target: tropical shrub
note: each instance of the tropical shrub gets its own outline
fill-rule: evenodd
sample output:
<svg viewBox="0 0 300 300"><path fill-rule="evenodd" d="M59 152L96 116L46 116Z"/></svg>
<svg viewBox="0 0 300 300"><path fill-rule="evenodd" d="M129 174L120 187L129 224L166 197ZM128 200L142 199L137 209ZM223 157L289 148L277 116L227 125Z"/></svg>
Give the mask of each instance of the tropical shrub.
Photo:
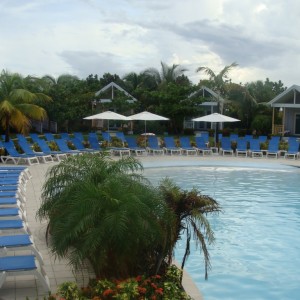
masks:
<svg viewBox="0 0 300 300"><path fill-rule="evenodd" d="M51 250L59 257L66 257L75 268L80 267L82 262L87 259L91 264L98 278L126 278L140 274L155 274L163 271L165 267L164 260L169 250L167 245L172 244L170 231L172 231L173 215L158 190L151 185L141 174L142 166L138 161L130 157L115 161L107 157L90 154L70 157L59 164L52 167L47 175L47 179L43 187L42 202L37 214L38 218L48 220L48 227L47 236Z"/></svg>

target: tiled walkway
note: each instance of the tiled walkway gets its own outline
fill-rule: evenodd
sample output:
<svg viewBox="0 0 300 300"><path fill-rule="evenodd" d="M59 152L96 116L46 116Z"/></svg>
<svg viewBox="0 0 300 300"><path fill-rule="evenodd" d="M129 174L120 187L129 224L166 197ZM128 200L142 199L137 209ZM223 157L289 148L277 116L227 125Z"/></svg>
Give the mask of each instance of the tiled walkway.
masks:
<svg viewBox="0 0 300 300"><path fill-rule="evenodd" d="M82 270L79 274L74 274L71 268L67 265L66 261L56 259L49 251L47 247L45 237L46 223L42 224L36 220L35 215L40 203L40 199L41 191L47 169L54 164L42 164L38 165L32 166L29 167L32 177L27 183L26 188L26 217L29 228L33 236L35 244L42 255L44 263L43 267L50 281L51 289L54 293L59 284L66 281L77 281L79 285L87 284L89 279L93 274L89 273L87 269ZM49 293L43 289L42 285L32 276L26 276L8 277L0 290L0 300L25 300L27 296L31 300L41 299ZM28 254L28 252L18 251L17 255Z"/></svg>

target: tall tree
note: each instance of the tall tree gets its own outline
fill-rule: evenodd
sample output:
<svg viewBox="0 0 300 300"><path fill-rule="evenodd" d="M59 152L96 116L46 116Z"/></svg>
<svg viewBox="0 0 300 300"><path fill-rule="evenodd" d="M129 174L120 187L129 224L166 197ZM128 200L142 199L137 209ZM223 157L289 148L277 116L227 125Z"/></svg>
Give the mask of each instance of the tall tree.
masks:
<svg viewBox="0 0 300 300"><path fill-rule="evenodd" d="M248 83L245 85L251 95L256 99L257 103L266 103L270 101L285 90L286 90L286 88L283 83L279 80L278 82L272 82L267 77L265 81L259 80L252 82Z"/></svg>
<svg viewBox="0 0 300 300"><path fill-rule="evenodd" d="M24 78L20 74L7 72L3 70L0 75L0 120L2 127L5 131L5 141L9 141L10 129L11 127L21 133L27 133L31 126L30 119L38 120L42 120L47 116L45 109L36 104L38 103L51 101L51 98L45 94L40 92L36 93L31 92L26 88Z"/></svg>
<svg viewBox="0 0 300 300"><path fill-rule="evenodd" d="M82 121L82 118L90 114L91 114L92 101L94 98L94 92L90 92L86 80L80 80L78 77L66 74L62 74L57 78L47 75L42 78L42 85L52 98L54 102L49 105L45 106L48 112L50 120L58 122L58 129L69 131L70 128L74 123Z"/></svg>
<svg viewBox="0 0 300 300"><path fill-rule="evenodd" d="M218 73L216 73L211 69L207 67L200 67L196 69L196 72L203 72L209 76L209 80L211 81L213 90L224 96L226 95L226 90L225 86L230 80L228 76L229 72L233 69L239 65L235 62L234 61L231 65L227 66L226 66Z"/></svg>
<svg viewBox="0 0 300 300"><path fill-rule="evenodd" d="M162 181L159 186L159 189L168 205L175 215L175 222L173 232L175 238L171 239L173 243L169 245L171 254L179 239L185 239L186 246L181 268L183 269L186 261L190 253L190 243L192 236L196 244L200 246L200 250L203 254L205 263L205 277L207 280L208 272L210 268L210 258L208 250L208 246L214 242L214 234L206 217L206 214L220 212L220 207L217 201L210 197L202 194L196 188L189 191L183 190L168 178Z"/></svg>
<svg viewBox="0 0 300 300"><path fill-rule="evenodd" d="M164 83L168 83L175 82L178 77L182 76L187 69L180 67L180 65L174 64L172 66L168 66L165 62L161 62L161 70L159 71L160 70L154 68L150 68L146 69L143 73L147 76L154 79L156 83L157 87L158 86Z"/></svg>

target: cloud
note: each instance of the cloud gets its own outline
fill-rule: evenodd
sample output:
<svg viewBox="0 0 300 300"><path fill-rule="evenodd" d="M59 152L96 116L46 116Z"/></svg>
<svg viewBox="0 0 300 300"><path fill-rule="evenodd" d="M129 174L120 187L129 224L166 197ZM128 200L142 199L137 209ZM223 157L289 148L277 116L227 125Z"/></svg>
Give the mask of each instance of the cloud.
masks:
<svg viewBox="0 0 300 300"><path fill-rule="evenodd" d="M237 82L268 78L274 81L282 80L286 85L297 84L299 73L296 67L300 59L300 42L298 37L300 2L296 0L283 1L275 0L213 0L209 1L189 0L182 1L164 0L113 0L109 1L91 0L47 0L43 1L35 0L20 1L16 0L1 0L0 5L0 39L5 42L0 44L0 58L1 68L27 74L43 75L48 74L57 76L66 72L80 76L101 72L112 72L121 75L132 71L139 72L150 67L160 68L160 61L170 64L177 63L190 70L186 74L196 83L203 75L195 73L195 68L206 65L217 72L236 60L240 68L231 73L233 81Z"/></svg>

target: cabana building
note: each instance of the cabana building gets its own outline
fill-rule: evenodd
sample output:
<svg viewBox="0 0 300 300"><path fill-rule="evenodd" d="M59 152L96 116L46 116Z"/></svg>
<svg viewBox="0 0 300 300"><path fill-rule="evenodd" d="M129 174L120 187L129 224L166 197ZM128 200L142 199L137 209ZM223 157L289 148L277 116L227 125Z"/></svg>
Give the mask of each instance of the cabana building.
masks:
<svg viewBox="0 0 300 300"><path fill-rule="evenodd" d="M272 135L296 135L300 136L300 86L296 85L293 85L277 96L268 103L272 107L273 111L272 124ZM282 115L282 124L275 124L275 114L277 109Z"/></svg>

